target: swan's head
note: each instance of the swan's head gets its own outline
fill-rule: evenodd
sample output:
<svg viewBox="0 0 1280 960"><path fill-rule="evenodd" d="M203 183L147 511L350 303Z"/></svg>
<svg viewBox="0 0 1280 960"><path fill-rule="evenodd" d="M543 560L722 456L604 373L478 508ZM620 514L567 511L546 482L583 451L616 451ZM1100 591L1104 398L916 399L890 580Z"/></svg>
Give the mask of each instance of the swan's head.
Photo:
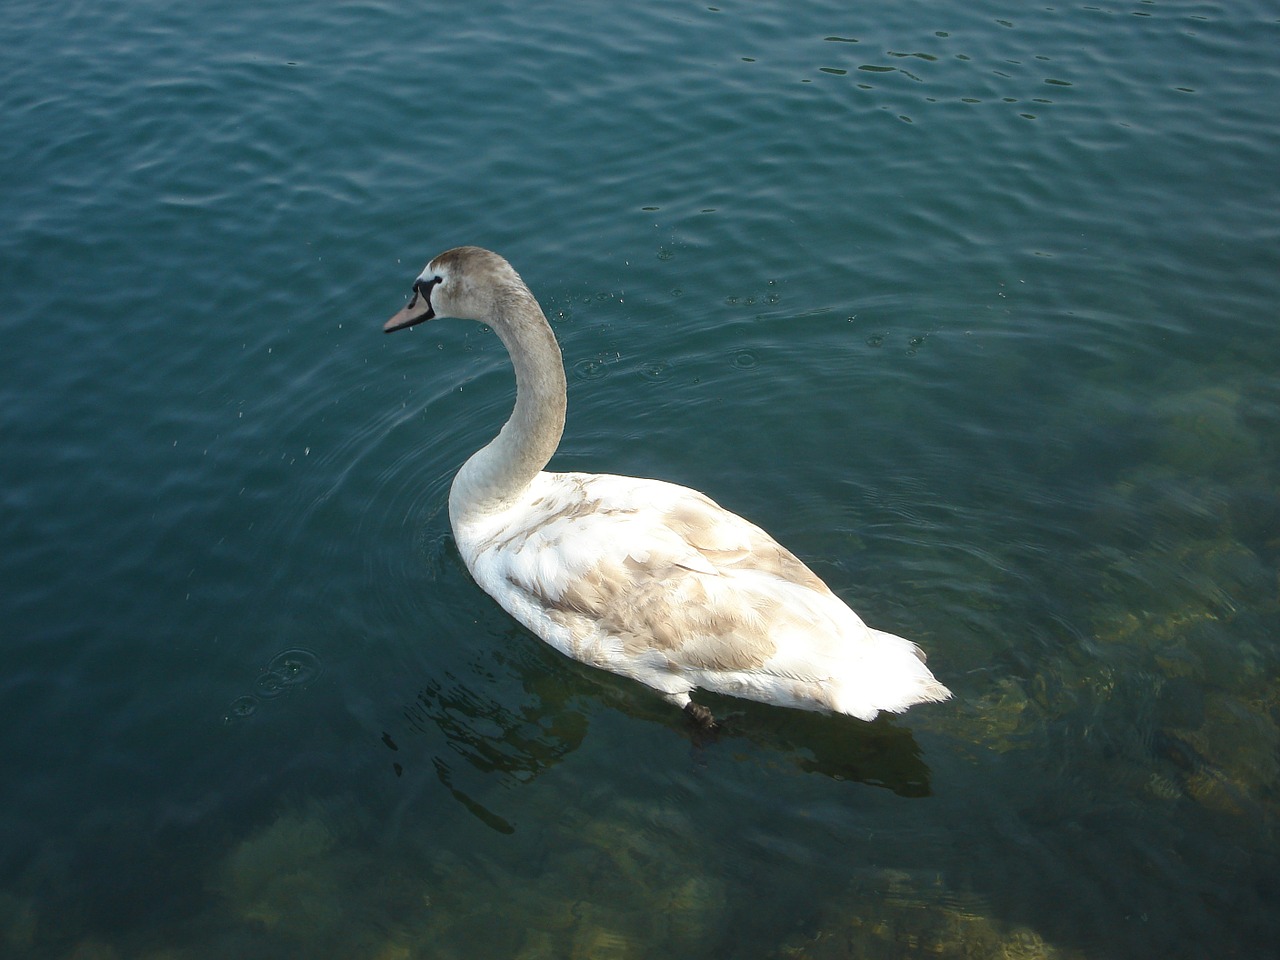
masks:
<svg viewBox="0 0 1280 960"><path fill-rule="evenodd" d="M487 321L494 315L496 305L504 290L509 290L513 284L525 290L523 283L510 265L501 256L479 247L466 246L450 249L434 258L414 282L410 302L383 325L387 334L440 316Z"/></svg>

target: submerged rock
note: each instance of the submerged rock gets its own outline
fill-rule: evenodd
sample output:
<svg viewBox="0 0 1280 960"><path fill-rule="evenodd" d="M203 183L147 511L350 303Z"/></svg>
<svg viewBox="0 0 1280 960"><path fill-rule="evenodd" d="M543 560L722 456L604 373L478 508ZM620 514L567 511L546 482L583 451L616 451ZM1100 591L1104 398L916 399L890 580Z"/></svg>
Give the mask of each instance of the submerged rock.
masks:
<svg viewBox="0 0 1280 960"><path fill-rule="evenodd" d="M1241 420L1241 392L1231 386L1215 385L1165 397L1152 404L1152 411L1162 428L1157 444L1157 459L1182 471L1211 476L1238 475L1256 468L1260 451L1257 435Z"/></svg>
<svg viewBox="0 0 1280 960"><path fill-rule="evenodd" d="M980 900L947 890L940 880L903 871L889 870L856 884L843 903L832 903L811 932L795 937L769 956L777 960L897 960L904 957L928 956L937 960L971 960L989 958L1004 960L1084 960L1084 954L1055 946L1029 927L1006 924L987 915Z"/></svg>
<svg viewBox="0 0 1280 960"><path fill-rule="evenodd" d="M343 893L331 854L335 840L320 819L291 813L283 815L270 825L237 844L227 859L216 887L228 900L234 913L247 922L307 939L333 923L336 915L340 915Z"/></svg>

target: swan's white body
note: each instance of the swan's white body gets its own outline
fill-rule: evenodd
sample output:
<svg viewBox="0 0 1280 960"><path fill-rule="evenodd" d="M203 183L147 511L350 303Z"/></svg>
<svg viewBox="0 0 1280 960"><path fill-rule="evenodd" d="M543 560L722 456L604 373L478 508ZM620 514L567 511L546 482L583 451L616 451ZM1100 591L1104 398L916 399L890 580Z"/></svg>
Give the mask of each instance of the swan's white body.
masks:
<svg viewBox="0 0 1280 960"><path fill-rule="evenodd" d="M923 652L911 641L867 627L814 573L764 531L692 489L653 479L542 471L559 442L564 423L565 387L563 364L553 334L531 293L505 259L479 248L463 246L435 257L415 283L413 301L384 326L388 332L442 315L476 319L491 325L510 351L518 380L515 410L497 438L470 458L454 480L449 501L451 524L463 560L476 582L526 627L561 652L579 661L639 680L697 715L710 716L690 703L690 691L699 688L785 706L849 714L869 721L880 711L901 712L915 703L948 699L950 692L926 669Z"/></svg>

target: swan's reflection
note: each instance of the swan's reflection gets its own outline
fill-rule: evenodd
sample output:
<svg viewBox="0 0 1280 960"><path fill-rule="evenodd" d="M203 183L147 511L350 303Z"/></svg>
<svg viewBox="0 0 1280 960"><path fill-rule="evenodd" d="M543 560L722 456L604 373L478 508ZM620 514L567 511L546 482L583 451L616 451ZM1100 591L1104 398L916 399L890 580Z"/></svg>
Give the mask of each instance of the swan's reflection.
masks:
<svg viewBox="0 0 1280 960"><path fill-rule="evenodd" d="M753 702L709 694L702 695L719 721L718 729L708 735L657 698L637 696L625 681L617 681L573 664L572 668L594 685L598 698L624 713L668 726L689 737L698 750L713 751L735 741L745 741L770 754L773 762L781 758L803 772L820 774L838 780L883 788L905 797L923 797L931 795L930 771L912 731L899 719L883 714L870 723L853 718L758 704Z"/></svg>
<svg viewBox="0 0 1280 960"><path fill-rule="evenodd" d="M453 797L482 822L500 833L514 833L514 825L476 799L476 794L488 791L466 789L467 780L495 773L518 782L530 781L575 750L583 742L588 726L588 716L564 701L551 703L525 683L526 698L516 707L509 707L479 692L476 685L458 682L450 675L443 682L430 680L403 712L409 727L424 734L434 729L444 735L449 754L431 757L437 778ZM383 739L391 749L398 749L388 736Z"/></svg>
<svg viewBox="0 0 1280 960"><path fill-rule="evenodd" d="M491 794L490 776L527 783L560 762L584 743L592 714L607 705L632 718L658 724L690 740L692 750L704 761L739 747L744 741L768 754L771 764L783 759L800 771L885 789L906 798L930 795L930 772L912 732L883 716L872 723L718 697L714 708L724 721L711 737L664 702L630 683L533 651L527 662L507 663L517 675L521 695L513 705L487 695L476 677L460 679L450 675L428 682L403 712L410 729L425 735L444 734L446 749L430 757L437 779L462 806L496 832L511 833L515 827L476 798ZM566 684L565 666L576 675ZM383 737L389 748L398 749L389 737Z"/></svg>

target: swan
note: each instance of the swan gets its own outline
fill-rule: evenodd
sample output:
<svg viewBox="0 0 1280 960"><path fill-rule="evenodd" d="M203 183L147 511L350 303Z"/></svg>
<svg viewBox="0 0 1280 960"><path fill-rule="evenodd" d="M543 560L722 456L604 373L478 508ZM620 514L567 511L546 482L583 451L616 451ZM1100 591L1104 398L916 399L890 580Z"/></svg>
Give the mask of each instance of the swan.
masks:
<svg viewBox="0 0 1280 960"><path fill-rule="evenodd" d="M474 581L518 621L562 654L633 679L653 688L700 725L716 726L710 710L690 698L696 688L793 708L844 714L870 721L881 711L900 712L917 703L947 700L952 694L927 669L923 650L907 639L869 627L808 567L761 529L695 490L660 480L598 474L545 472L562 436L567 402L563 361L555 336L531 290L506 260L487 249L466 245L436 255L413 283L410 302L383 325L387 334L443 316L480 321L494 329L511 356L516 383L514 410L496 438L469 458L455 476L447 504L457 548Z"/></svg>

